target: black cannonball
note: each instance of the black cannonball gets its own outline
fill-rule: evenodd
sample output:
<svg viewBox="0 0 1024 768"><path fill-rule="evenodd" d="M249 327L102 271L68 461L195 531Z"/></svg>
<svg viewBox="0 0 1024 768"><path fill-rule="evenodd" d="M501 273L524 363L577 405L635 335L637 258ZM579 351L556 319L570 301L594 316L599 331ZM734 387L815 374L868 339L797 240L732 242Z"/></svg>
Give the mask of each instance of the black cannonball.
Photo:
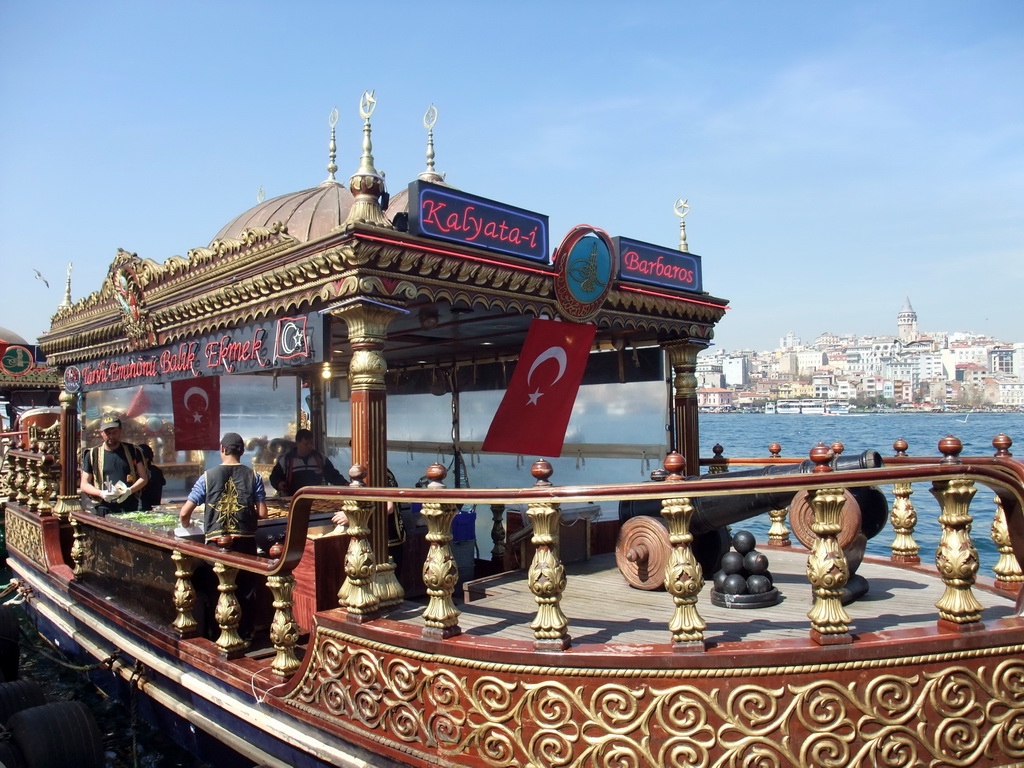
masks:
<svg viewBox="0 0 1024 768"><path fill-rule="evenodd" d="M746 530L742 530L735 533L732 538L732 545L735 550L743 556L754 549L756 545L756 539L752 533Z"/></svg>
<svg viewBox="0 0 1024 768"><path fill-rule="evenodd" d="M743 569L743 556L737 552L728 552L722 557L721 568L727 574L739 574Z"/></svg>
<svg viewBox="0 0 1024 768"><path fill-rule="evenodd" d="M765 575L754 574L746 578L746 584L750 594L763 594L769 592L772 588L772 583Z"/></svg>
<svg viewBox="0 0 1024 768"><path fill-rule="evenodd" d="M730 595L738 595L747 594L748 590L747 579L739 574L731 574L725 579L724 593Z"/></svg>
<svg viewBox="0 0 1024 768"><path fill-rule="evenodd" d="M763 574L767 572L769 568L769 562L767 556L756 550L752 550L744 555L744 567L748 574Z"/></svg>
<svg viewBox="0 0 1024 768"><path fill-rule="evenodd" d="M723 592L725 587L725 582L729 574L722 570L720 570L715 573L713 577L714 589L719 592Z"/></svg>

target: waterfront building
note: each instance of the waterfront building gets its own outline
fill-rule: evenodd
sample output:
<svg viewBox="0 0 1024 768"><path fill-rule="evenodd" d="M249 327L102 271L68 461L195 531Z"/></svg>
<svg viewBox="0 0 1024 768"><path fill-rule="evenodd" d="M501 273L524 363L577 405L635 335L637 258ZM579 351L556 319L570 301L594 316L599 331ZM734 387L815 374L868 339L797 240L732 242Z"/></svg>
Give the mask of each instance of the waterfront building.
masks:
<svg viewBox="0 0 1024 768"><path fill-rule="evenodd" d="M699 409L705 411L718 412L732 410L733 404L733 391L728 389L717 387L697 388L697 400Z"/></svg>
<svg viewBox="0 0 1024 768"><path fill-rule="evenodd" d="M1005 376L997 376L984 379L982 400L988 405L1004 408L1024 409L1024 383L1015 377Z"/></svg>

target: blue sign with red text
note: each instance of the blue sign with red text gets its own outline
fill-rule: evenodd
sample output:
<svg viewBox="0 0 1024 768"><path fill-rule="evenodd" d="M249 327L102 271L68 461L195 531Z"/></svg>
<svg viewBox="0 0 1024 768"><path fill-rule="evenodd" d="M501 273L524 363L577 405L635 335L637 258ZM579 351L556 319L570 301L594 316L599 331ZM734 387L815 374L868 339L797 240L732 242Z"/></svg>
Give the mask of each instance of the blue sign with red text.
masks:
<svg viewBox="0 0 1024 768"><path fill-rule="evenodd" d="M697 292L702 292L701 260L700 256L617 236L614 240L619 256L619 280L635 281L670 289Z"/></svg>
<svg viewBox="0 0 1024 768"><path fill-rule="evenodd" d="M548 217L466 193L452 188L418 180L409 185L409 233L486 249L541 263L548 263Z"/></svg>

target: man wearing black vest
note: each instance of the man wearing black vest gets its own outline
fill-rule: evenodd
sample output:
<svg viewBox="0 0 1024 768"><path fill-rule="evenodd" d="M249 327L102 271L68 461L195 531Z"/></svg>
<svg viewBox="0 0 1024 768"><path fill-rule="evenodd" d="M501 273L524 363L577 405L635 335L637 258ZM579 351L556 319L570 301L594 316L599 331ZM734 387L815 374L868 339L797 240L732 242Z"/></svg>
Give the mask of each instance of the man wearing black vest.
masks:
<svg viewBox="0 0 1024 768"><path fill-rule="evenodd" d="M192 514L198 505L205 504L205 540L209 543L221 536L232 536L232 551L256 554L257 519L268 517L264 486L261 477L250 468L240 463L244 450L244 443L240 435L230 432L223 435L220 448L222 464L205 472L195 484L179 515L181 526L186 529L190 524Z"/></svg>
<svg viewBox="0 0 1024 768"><path fill-rule="evenodd" d="M145 461L136 445L121 442L122 428L120 418L109 413L102 418L100 428L104 440L103 444L86 451L83 456L79 491L98 500L93 512L100 515L139 511L140 507L140 492L149 479Z"/></svg>
<svg viewBox="0 0 1024 768"><path fill-rule="evenodd" d="M312 485L347 485L348 481L332 464L325 456L314 448L312 431L300 428L296 433L295 446L280 457L275 464L270 476L270 484L283 496L292 495L301 488Z"/></svg>

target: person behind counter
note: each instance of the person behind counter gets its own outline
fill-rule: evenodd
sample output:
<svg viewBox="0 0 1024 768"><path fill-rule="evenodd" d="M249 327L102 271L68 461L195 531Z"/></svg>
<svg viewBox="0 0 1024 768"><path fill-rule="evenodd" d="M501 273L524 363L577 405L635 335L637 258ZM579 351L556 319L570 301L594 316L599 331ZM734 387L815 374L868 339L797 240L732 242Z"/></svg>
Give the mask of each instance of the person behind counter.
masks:
<svg viewBox="0 0 1024 768"><path fill-rule="evenodd" d="M240 435L230 432L224 434L220 445L221 464L200 476L182 507L179 516L181 528L189 528L192 514L198 505L205 504L205 540L209 543L221 536L233 536L232 551L256 554L256 534L258 519L267 517L266 495L261 477L249 467L241 464L240 459L244 452L244 443Z"/></svg>
<svg viewBox="0 0 1024 768"><path fill-rule="evenodd" d="M270 476L270 484L283 496L290 496L303 487L314 485L347 485L348 481L332 464L324 455L314 448L312 431L305 429L299 429L296 434L295 446L279 458L275 464Z"/></svg>
<svg viewBox="0 0 1024 768"><path fill-rule="evenodd" d="M140 497L142 510L151 510L160 505L162 500L162 492L166 482L166 478L160 467L154 464L154 453L149 443L141 443L138 447L146 464L148 475L148 482L142 490Z"/></svg>
<svg viewBox="0 0 1024 768"><path fill-rule="evenodd" d="M149 477L146 463L137 446L121 442L122 428L120 418L109 413L102 418L100 428L104 440L103 444L86 451L83 455L79 492L99 500L95 502L94 513L103 516L125 512L134 512L140 509L140 493L147 483Z"/></svg>

